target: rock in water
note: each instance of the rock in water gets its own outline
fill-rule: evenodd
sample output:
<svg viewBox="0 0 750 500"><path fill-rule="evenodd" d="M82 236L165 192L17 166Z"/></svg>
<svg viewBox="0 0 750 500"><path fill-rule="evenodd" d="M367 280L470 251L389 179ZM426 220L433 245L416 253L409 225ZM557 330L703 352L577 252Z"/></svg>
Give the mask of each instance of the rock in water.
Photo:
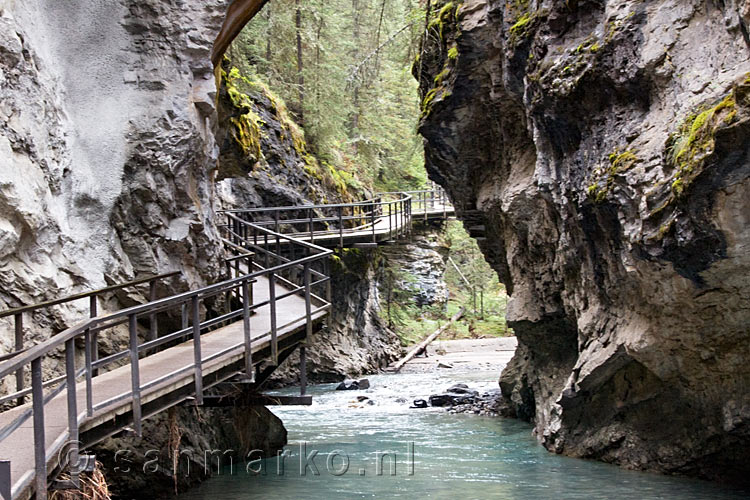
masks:
<svg viewBox="0 0 750 500"><path fill-rule="evenodd" d="M479 392L475 390L471 389L465 384L457 384L451 387L446 391L449 393L460 395L478 396Z"/></svg>
<svg viewBox="0 0 750 500"><path fill-rule="evenodd" d="M361 379L357 382L358 384L358 388L361 389L368 389L370 388L370 384L369 379L364 378L366 379Z"/></svg>
<svg viewBox="0 0 750 500"><path fill-rule="evenodd" d="M431 395L429 398L429 404L434 407L452 406L453 402L453 398L449 395L445 394L443 395Z"/></svg>
<svg viewBox="0 0 750 500"><path fill-rule="evenodd" d="M338 385L338 386L334 389L338 391L345 390L356 390L360 389L358 381L350 379L346 379Z"/></svg>
<svg viewBox="0 0 750 500"><path fill-rule="evenodd" d="M637 468L747 481L750 476L750 328L750 67L746 35L750 20L746 2L655 1L582 2L471 0L444 15L430 30L419 65L423 115L419 130L425 139L429 177L446 188L465 226L482 228L478 243L511 295L507 318L520 344L500 380L505 399L518 417L535 422L537 436L548 449L573 456L590 457Z"/></svg>

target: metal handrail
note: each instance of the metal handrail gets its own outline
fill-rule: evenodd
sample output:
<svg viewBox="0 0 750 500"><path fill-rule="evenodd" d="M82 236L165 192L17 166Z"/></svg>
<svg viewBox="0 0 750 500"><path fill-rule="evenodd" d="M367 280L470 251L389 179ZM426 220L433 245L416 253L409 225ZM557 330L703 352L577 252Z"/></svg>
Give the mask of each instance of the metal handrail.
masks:
<svg viewBox="0 0 750 500"><path fill-rule="evenodd" d="M281 225L307 227L306 230L293 229L293 234L304 237L312 242L317 238L334 236L338 233L338 247L344 247L344 236L355 233L371 234L373 244L377 242L379 236L389 238L405 234L411 228L412 196L406 193L390 193L396 195L396 199L386 200L380 194L369 200L351 203L274 207L228 210L219 212L227 217L227 223L221 227L229 230L231 235L236 238L240 236L231 226L253 218L252 223L261 226L274 226L276 232L280 231ZM345 215L343 211L363 207L367 209L358 214ZM334 210L336 215L314 216L313 211L319 211ZM385 219L388 223L385 231L376 229L376 224ZM283 219L282 214L291 212L295 214L292 219ZM344 223L355 221L356 227L347 228ZM253 220L259 214L264 214L264 220L260 221ZM306 211L308 215L304 218L295 215ZM315 228L322 224L326 229L322 231ZM335 228L331 228L329 223L337 223ZM268 242L280 245L280 241Z"/></svg>
<svg viewBox="0 0 750 500"><path fill-rule="evenodd" d="M46 383L59 384L55 393L67 389L69 442L73 443L71 464L77 464L77 443L79 423L76 399L76 378L81 375L85 376L86 416L91 419L96 411L129 397L132 398L133 423L137 433L141 432L141 410L140 395L144 388L154 386L155 380L141 385L139 371L140 355L147 357L154 352L157 343L165 343L164 338L139 344L137 320L176 307L182 307L184 327L166 337L183 338L186 333L192 331L195 358L189 370L194 372L196 401L202 401L202 367L208 358L201 356L201 335L207 328L219 324L218 318L200 320L200 301L224 293L236 292L242 300L241 309L222 316L224 322L242 317L245 327L245 340L236 346L245 345L245 370L253 377L252 348L249 327L250 311L269 304L272 312L271 350L275 361L278 355L277 327L275 314L276 302L292 295L303 293L307 302L314 300L310 290L313 285L310 267L313 263L327 259L333 251L244 221L240 221L245 231L251 229L256 234L262 234L266 239L285 240L298 248L300 257L288 262L284 262L256 271L252 271L252 261L246 274L195 290L185 292L88 319L26 350L13 359L0 363L0 380L30 364L32 377L32 412L25 411L0 431L0 436L7 436L27 419L33 417L34 424L35 470L37 498L44 498L41 492L46 491L47 472L44 419L44 405L53 398L44 395L41 365L42 359L64 347L65 355L65 380L55 379ZM132 388L130 393L93 405L92 379L100 366L130 356ZM130 340L128 349L107 358L96 364L92 359L91 332L103 330L125 322L129 324ZM291 268L304 269L304 284L275 298L275 276ZM271 287L271 299L261 304L250 304L250 285L260 277L267 277ZM315 296L317 304L314 310L308 303L306 315L294 321L307 321L309 334L312 329L312 317L317 311L326 310L330 304ZM75 368L75 340L84 338L86 354L83 372ZM185 369L158 379L159 384L180 375ZM185 319L188 304L192 310L192 326L187 326ZM328 280L316 280L316 284L330 284ZM247 251L243 257L253 254Z"/></svg>
<svg viewBox="0 0 750 500"><path fill-rule="evenodd" d="M20 425L19 421L33 417L35 469L37 498L46 498L47 454L45 443L44 410L53 393L45 395L41 360L65 347L65 381L58 376L54 381L56 395L67 389L68 439L71 444L70 463L77 464L79 423L76 394L76 378L85 376L86 418L93 418L95 412L130 398L135 432L141 434L141 392L193 370L195 401L200 404L203 398L203 366L207 361L244 346L244 371L253 379L252 344L259 339L250 337L250 311L269 306L271 329L261 337L269 342L272 362L277 363L279 352L277 332L289 325L304 322L308 339L313 333L313 315L330 310L331 282L327 267L331 250L315 244L315 224L322 222L314 217L313 210L333 209L337 211L337 218L326 217L325 222L338 221L341 247L343 240L345 217L364 222L355 232L371 235L374 243L377 235L401 236L411 231L412 211L412 193L392 193L356 203L223 211L227 224L218 227L226 233L222 237L227 251L239 254L224 260L231 275L222 282L159 299L151 295L149 302L88 319L20 353L13 359L0 362L0 379L31 365L32 407L0 431L0 441ZM192 335L194 363L142 384L139 368L141 355L145 358L156 352L156 348ZM131 391L93 405L93 380L99 369L129 356L131 379ZM242 318L245 340L207 357L201 355L201 335L209 329ZM183 326L170 334L138 344L138 321L140 317L154 317L173 308L180 308ZM129 347L102 360L93 359L92 346L96 347L95 334L123 323L128 323ZM305 298L305 315L279 327L276 308L278 301L299 294ZM309 242L280 232L280 225L290 223L280 220L280 212L291 211L307 211L308 217L298 222L309 226ZM218 317L201 321L200 302L226 293L228 311ZM261 277L268 280L269 299L253 304L251 285ZM85 368L76 371L75 342L83 338L85 347ZM263 226L271 223L249 221L249 213L274 213L274 231ZM277 295L276 284L290 284L291 289ZM430 195L433 205L436 199L446 200L444 193L437 194L433 189ZM367 208L351 216L344 216L344 209ZM316 286L325 286L325 298L312 292ZM252 259L257 252L263 256L264 266ZM300 364L305 366L304 346L300 352ZM71 474L75 481L77 470L73 467ZM237 276L231 278L232 265ZM427 204L427 194L420 198ZM232 309L239 301L240 309ZM394 200L384 199L394 195Z"/></svg>
<svg viewBox="0 0 750 500"><path fill-rule="evenodd" d="M99 289L76 294L31 305L23 306L0 312L0 318L13 316L14 328L14 348L13 352L0 356L0 362L13 358L28 350L25 346L24 331L24 314L86 298L89 300L90 317L96 317L98 308L97 301L100 295L113 292L147 283L149 284L149 295L152 300L155 296L155 285L158 281L182 274L179 270L136 280ZM24 391L25 385L24 369L20 367L16 373L16 390L19 396L16 404L20 405L24 403L27 391ZM152 318L151 329L155 331L156 321Z"/></svg>
<svg viewBox="0 0 750 500"><path fill-rule="evenodd" d="M39 303L15 308L0 312L0 319L6 317L17 314L29 312L81 299L116 291L126 288L164 279L181 274L180 270L167 273L151 276L121 284L114 285L99 289L80 293L62 298L47 301Z"/></svg>

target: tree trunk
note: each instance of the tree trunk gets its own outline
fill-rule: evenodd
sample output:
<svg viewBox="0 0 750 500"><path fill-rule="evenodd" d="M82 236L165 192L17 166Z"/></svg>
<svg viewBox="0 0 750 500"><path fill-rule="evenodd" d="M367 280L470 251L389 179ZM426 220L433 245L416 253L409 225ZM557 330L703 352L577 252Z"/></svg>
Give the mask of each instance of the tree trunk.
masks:
<svg viewBox="0 0 750 500"><path fill-rule="evenodd" d="M272 24L271 9L271 3L265 6L265 15L267 23L266 40L265 61L266 59L266 73L269 78L271 76L273 64L272 65L271 35L272 31L271 22Z"/></svg>
<svg viewBox="0 0 750 500"><path fill-rule="evenodd" d="M296 0L296 13L295 17L297 52L297 68L298 84L299 106L299 124L304 127L304 99L305 95L304 86L303 63L302 42L302 14L300 4L300 0Z"/></svg>

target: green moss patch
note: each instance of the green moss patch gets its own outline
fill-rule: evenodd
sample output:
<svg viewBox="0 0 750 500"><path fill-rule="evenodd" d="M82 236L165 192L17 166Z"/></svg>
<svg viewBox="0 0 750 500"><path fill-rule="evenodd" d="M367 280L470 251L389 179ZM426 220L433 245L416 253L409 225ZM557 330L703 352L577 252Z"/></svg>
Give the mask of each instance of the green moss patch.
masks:
<svg viewBox="0 0 750 500"><path fill-rule="evenodd" d="M737 101L738 89L736 88L712 107L705 107L690 115L684 120L668 141L668 161L675 169L675 173L671 181L671 187L675 195L681 196L703 169L707 158L713 154L715 146L715 137L717 130L730 125L737 119Z"/></svg>
<svg viewBox="0 0 750 500"><path fill-rule="evenodd" d="M627 171L640 161L633 150L628 150L621 152L617 149L608 156L608 164L606 168L599 168L595 170L591 183L587 188L587 195L598 203L603 202L614 187L615 176Z"/></svg>

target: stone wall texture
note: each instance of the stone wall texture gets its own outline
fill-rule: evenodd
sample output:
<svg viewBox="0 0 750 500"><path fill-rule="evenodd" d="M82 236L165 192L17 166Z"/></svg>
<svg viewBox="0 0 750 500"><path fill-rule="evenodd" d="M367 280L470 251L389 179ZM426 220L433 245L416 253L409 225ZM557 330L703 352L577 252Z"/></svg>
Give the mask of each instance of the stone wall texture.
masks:
<svg viewBox="0 0 750 500"><path fill-rule="evenodd" d="M633 0L528 1L468 0L436 5L422 57L415 65L424 100L420 132L424 135L430 177L447 189L465 225L484 232L479 244L511 294L507 317L519 340L519 349L499 381L504 394L518 416L534 422L536 435L549 450L574 456L595 458L636 468L747 482L750 435L750 57L748 30L750 5L747 1Z"/></svg>

